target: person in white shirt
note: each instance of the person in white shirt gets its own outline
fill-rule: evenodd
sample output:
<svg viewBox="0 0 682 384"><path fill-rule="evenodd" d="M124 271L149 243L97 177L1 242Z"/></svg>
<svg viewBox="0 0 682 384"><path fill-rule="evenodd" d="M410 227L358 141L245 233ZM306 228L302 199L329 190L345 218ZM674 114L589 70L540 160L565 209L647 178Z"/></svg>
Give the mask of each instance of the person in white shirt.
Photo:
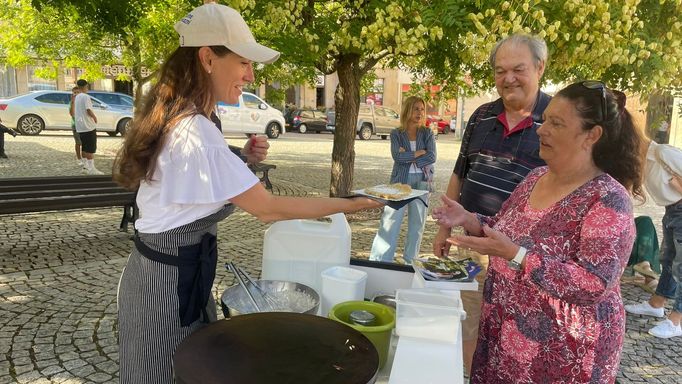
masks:
<svg viewBox="0 0 682 384"><path fill-rule="evenodd" d="M660 338L668 338L682 336L682 289L680 285L682 277L682 189L675 187L677 175L682 175L682 151L675 147L664 144L659 144L653 140L647 140L647 145L642 148L642 157L645 162L645 185L649 194L658 205L665 206L665 213L663 219L663 240L660 252L661 274L654 295L647 301L637 304L625 305L625 309L628 313L651 316L662 318L665 314L664 308L668 299L673 300L672 310L666 319L660 322L648 332L653 335Z"/></svg>
<svg viewBox="0 0 682 384"><path fill-rule="evenodd" d="M77 83L80 93L74 97L74 112L75 128L80 138L82 146L81 153L84 159L84 169L87 174L96 175L100 175L104 173L100 171L94 166L94 157L97 147L97 139L96 130L97 118L93 111L91 98L87 94L89 85L87 81L83 79L79 79Z"/></svg>
<svg viewBox="0 0 682 384"><path fill-rule="evenodd" d="M114 179L131 190L139 187L136 201L141 216L135 223L136 230L135 245L120 279L118 298L120 382L125 383L173 383L172 356L176 347L194 331L217 319L215 302L211 293L217 265L217 223L232 213L237 207L265 222L298 218L317 218L339 212L351 212L383 205L365 197L347 198L306 198L274 196L267 191L243 161L229 149L222 134L209 118L217 102L236 103L245 85L254 81L253 62L272 63L280 56L278 52L257 43L240 14L227 6L210 3L197 7L174 26L180 37L180 45L164 63L140 113L127 135L114 163ZM267 147L264 136L251 139L242 152L250 163L263 160Z"/></svg>

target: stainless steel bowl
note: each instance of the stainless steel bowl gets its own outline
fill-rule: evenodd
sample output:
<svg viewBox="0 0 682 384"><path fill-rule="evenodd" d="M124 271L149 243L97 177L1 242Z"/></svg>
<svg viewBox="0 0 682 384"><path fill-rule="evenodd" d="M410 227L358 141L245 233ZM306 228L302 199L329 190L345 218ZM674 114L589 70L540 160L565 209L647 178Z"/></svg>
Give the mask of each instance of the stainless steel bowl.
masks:
<svg viewBox="0 0 682 384"><path fill-rule="evenodd" d="M224 316L227 318L243 314L256 312L247 295L243 288L238 285L225 289L221 297L221 305ZM312 314L316 314L319 308L320 298L318 293L312 288L303 284L289 281L271 280L256 280L256 284L267 292L299 291L309 295L314 303L314 305L308 309L298 313ZM265 308L268 306L260 299L256 290L252 288L252 293L261 307ZM278 312L288 312L283 309Z"/></svg>
<svg viewBox="0 0 682 384"><path fill-rule="evenodd" d="M394 295L388 294L379 294L373 297L372 301L374 302L386 305L393 308L394 309L396 309L396 300Z"/></svg>

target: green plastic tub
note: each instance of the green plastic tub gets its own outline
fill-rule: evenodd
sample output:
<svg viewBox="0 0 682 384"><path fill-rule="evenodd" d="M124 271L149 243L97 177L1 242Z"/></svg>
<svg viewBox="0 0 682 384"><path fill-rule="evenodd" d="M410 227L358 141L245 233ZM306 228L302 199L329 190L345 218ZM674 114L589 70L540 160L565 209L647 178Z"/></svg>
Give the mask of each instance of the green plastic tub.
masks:
<svg viewBox="0 0 682 384"><path fill-rule="evenodd" d="M395 310L388 306L374 302L362 301L347 301L335 305L330 311L328 317L333 320L343 323L357 330L370 340L377 350L379 357L379 370L383 367L387 359L392 330L395 326ZM357 325L351 322L350 317L350 313L357 310L364 310L373 314L376 319L374 325L368 326Z"/></svg>

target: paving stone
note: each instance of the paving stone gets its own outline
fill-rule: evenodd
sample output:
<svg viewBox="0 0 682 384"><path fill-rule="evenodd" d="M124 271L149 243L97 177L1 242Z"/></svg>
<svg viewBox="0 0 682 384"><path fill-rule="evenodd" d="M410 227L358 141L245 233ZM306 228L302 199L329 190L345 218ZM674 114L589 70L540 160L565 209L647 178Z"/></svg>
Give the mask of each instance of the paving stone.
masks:
<svg viewBox="0 0 682 384"><path fill-rule="evenodd" d="M108 382L112 380L112 376L106 373L100 372L98 372L87 377L88 379L93 381L96 383L103 383Z"/></svg>
<svg viewBox="0 0 682 384"><path fill-rule="evenodd" d="M85 365L83 366L69 370L74 376L79 377L86 377L94 373L95 373L95 369L93 366L89 365Z"/></svg>
<svg viewBox="0 0 682 384"><path fill-rule="evenodd" d="M64 371L64 368L58 365L52 365L40 370L40 373L45 376L48 377L52 376L56 374Z"/></svg>
<svg viewBox="0 0 682 384"><path fill-rule="evenodd" d="M88 362L79 359L75 359L73 360L65 361L63 364L64 368L70 371L72 371L80 367L86 366Z"/></svg>

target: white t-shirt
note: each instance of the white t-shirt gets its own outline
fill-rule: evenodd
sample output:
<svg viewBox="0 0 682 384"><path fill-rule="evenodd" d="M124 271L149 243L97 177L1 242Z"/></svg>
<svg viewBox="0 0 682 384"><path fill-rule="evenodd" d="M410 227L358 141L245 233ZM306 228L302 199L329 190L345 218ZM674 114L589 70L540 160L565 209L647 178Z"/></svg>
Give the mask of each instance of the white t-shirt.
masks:
<svg viewBox="0 0 682 384"><path fill-rule="evenodd" d="M422 168L417 167L415 163L412 163L409 170L409 173L422 173L424 172L420 169ZM411 151L414 152L416 151L416 141L409 141Z"/></svg>
<svg viewBox="0 0 682 384"><path fill-rule="evenodd" d="M76 130L78 132L85 132L92 131L96 129L96 124L92 118L87 114L87 109L93 110L91 98L85 93L80 93L75 97L74 106L74 118Z"/></svg>
<svg viewBox="0 0 682 384"><path fill-rule="evenodd" d="M204 116L196 115L181 120L172 130L156 161L156 169L150 182L141 182L136 201L139 208L140 217L135 223L136 229L144 233L158 233L184 225L217 212L234 197L239 195L254 186L259 180L248 168L246 164L229 149L222 134L213 123Z"/></svg>
<svg viewBox="0 0 682 384"><path fill-rule="evenodd" d="M669 184L672 177L658 161L656 154L657 150L661 161L665 163L674 172L678 174L682 174L682 152L677 148L663 144L659 144L652 140L651 141L647 152L645 168L645 187L657 205L666 206L676 203L682 199L682 195Z"/></svg>

